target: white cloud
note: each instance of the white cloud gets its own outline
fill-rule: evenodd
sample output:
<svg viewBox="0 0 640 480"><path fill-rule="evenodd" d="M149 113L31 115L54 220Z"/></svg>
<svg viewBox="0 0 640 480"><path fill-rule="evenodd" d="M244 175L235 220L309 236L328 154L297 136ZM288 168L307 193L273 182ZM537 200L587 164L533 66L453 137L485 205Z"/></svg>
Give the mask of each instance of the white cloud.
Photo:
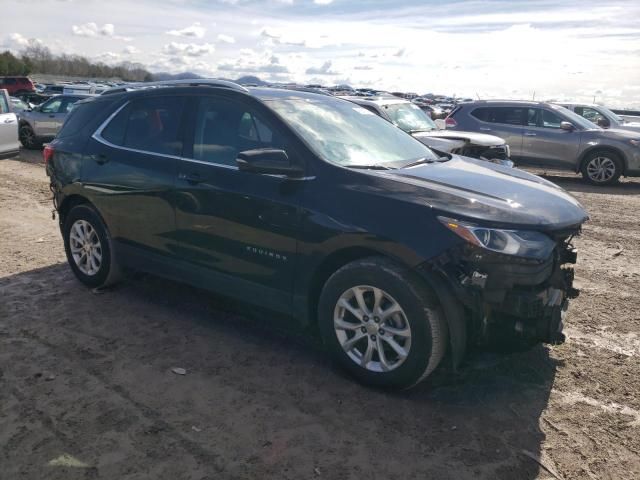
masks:
<svg viewBox="0 0 640 480"><path fill-rule="evenodd" d="M123 49L123 53L131 55L133 54L140 53L140 50L137 48L133 46L128 46Z"/></svg>
<svg viewBox="0 0 640 480"><path fill-rule="evenodd" d="M336 75L340 74L331 70L332 65L332 61L328 60L319 67L308 67L305 73L311 75Z"/></svg>
<svg viewBox="0 0 640 480"><path fill-rule="evenodd" d="M170 30L165 33L174 36L191 37L200 39L204 37L206 30L199 22L195 22L190 26L177 30Z"/></svg>
<svg viewBox="0 0 640 480"><path fill-rule="evenodd" d="M327 5L332 3L334 1L332 0L314 0L314 3L320 5Z"/></svg>
<svg viewBox="0 0 640 480"><path fill-rule="evenodd" d="M208 43L203 44L185 43L171 42L163 47L163 53L170 55L184 55L192 57L197 57L213 53L215 50L215 46Z"/></svg>
<svg viewBox="0 0 640 480"><path fill-rule="evenodd" d="M228 35L222 34L218 34L217 36L217 40L223 43L234 44L236 41L234 37Z"/></svg>
<svg viewBox="0 0 640 480"><path fill-rule="evenodd" d="M99 27L94 21L79 25L72 25L72 32L74 36L89 37L109 37L118 40L129 41L133 40L129 37L115 35L115 26L110 23L106 23Z"/></svg>

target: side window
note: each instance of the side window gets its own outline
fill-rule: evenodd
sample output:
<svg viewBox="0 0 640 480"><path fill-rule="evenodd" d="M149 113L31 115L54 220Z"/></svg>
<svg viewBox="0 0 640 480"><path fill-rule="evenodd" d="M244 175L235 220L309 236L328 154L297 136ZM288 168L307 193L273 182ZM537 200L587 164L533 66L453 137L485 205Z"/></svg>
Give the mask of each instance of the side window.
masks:
<svg viewBox="0 0 640 480"><path fill-rule="evenodd" d="M15 85L17 83L15 78L5 78L3 83L6 85Z"/></svg>
<svg viewBox="0 0 640 480"><path fill-rule="evenodd" d="M540 110L536 108L529 108L527 111L527 126L533 127L537 127L538 126L538 122L539 114Z"/></svg>
<svg viewBox="0 0 640 480"><path fill-rule="evenodd" d="M553 112L545 109L546 110L542 110L542 119L541 126L545 128L549 128L560 129L560 124L564 120Z"/></svg>
<svg viewBox="0 0 640 480"><path fill-rule="evenodd" d="M62 99L60 98L56 98L44 104L40 111L43 113L58 113L59 109L62 104Z"/></svg>
<svg viewBox="0 0 640 480"><path fill-rule="evenodd" d="M482 107L474 110L471 115L480 120L491 123L495 123L513 125L522 125L523 120L524 108L518 107Z"/></svg>
<svg viewBox="0 0 640 480"><path fill-rule="evenodd" d="M242 105L215 98L201 98L197 107L193 146L193 153L194 159L219 164L235 166L238 152L247 150L265 148L283 148L283 144L269 126L255 114Z"/></svg>
<svg viewBox="0 0 640 480"><path fill-rule="evenodd" d="M103 138L116 145L143 151L171 155L180 155L182 151L182 141L180 137L180 131L181 119L184 102L183 98L177 97L154 97L134 100L116 115L102 132Z"/></svg>
<svg viewBox="0 0 640 480"><path fill-rule="evenodd" d="M601 122L606 121L605 117L599 112L596 110L592 108L586 107L584 107L583 112L581 115L582 116L588 120L594 123L599 124L599 122Z"/></svg>
<svg viewBox="0 0 640 480"><path fill-rule="evenodd" d="M5 96L1 91L0 94L0 114L5 114L10 112L9 106L7 102L7 100Z"/></svg>
<svg viewBox="0 0 640 480"><path fill-rule="evenodd" d="M81 99L75 97L71 97L67 98L64 98L60 107L59 112L62 113L66 113L70 112L76 102Z"/></svg>

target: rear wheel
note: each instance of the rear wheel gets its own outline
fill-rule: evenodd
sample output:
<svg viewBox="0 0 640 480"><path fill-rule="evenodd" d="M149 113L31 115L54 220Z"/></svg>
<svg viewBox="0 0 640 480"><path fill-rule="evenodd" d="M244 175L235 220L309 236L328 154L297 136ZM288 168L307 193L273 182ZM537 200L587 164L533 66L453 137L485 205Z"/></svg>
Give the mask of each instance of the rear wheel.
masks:
<svg viewBox="0 0 640 480"><path fill-rule="evenodd" d="M22 125L19 130L19 139L21 143L25 148L30 149L35 149L40 148L42 144L38 141L34 131L33 130L30 125Z"/></svg>
<svg viewBox="0 0 640 480"><path fill-rule="evenodd" d="M120 277L120 272L115 257L110 236L106 227L97 213L90 205L77 205L70 210L65 219L63 227L63 232L66 255L71 269L79 280L86 285L93 288L107 286L118 281Z"/></svg>
<svg viewBox="0 0 640 480"><path fill-rule="evenodd" d="M584 179L588 182L595 185L609 185L616 182L622 173L623 163L619 156L616 153L607 151L596 151L588 155L583 162L581 172Z"/></svg>
<svg viewBox="0 0 640 480"><path fill-rule="evenodd" d="M345 265L329 278L321 294L319 305L319 326L325 344L334 359L358 380L364 383L378 387L401 389L414 386L429 375L437 367L445 352L447 343L447 331L443 314L435 295L420 279L407 269L382 257L371 257Z"/></svg>

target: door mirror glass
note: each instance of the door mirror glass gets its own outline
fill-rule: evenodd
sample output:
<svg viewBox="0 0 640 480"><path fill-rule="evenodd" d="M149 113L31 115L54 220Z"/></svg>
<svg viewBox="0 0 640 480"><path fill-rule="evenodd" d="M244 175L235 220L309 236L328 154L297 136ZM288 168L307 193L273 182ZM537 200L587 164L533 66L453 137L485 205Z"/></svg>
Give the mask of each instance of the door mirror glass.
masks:
<svg viewBox="0 0 640 480"><path fill-rule="evenodd" d="M284 150L276 149L266 149L261 149L247 150L239 153L236 160L239 169L242 171L264 174L285 175L289 177L300 177L304 174L302 168L293 164Z"/></svg>
<svg viewBox="0 0 640 480"><path fill-rule="evenodd" d="M560 128L563 130L567 131L571 131L575 130L575 127L571 122L563 121L560 124Z"/></svg>
<svg viewBox="0 0 640 480"><path fill-rule="evenodd" d="M603 117L599 117L597 120L597 125L603 128L607 128L610 126L610 122L607 118Z"/></svg>

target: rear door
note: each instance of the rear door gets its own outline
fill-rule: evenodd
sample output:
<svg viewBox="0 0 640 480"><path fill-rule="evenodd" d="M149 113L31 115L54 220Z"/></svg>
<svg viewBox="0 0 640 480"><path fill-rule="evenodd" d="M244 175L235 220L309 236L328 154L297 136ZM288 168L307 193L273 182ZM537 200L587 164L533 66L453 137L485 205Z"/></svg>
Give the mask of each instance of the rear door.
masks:
<svg viewBox="0 0 640 480"><path fill-rule="evenodd" d="M261 295L268 306L278 310L290 309L298 227L298 207L306 181L289 179L275 175L263 175L239 171L236 164L237 153L246 150L264 148L284 149L293 160L295 155L287 138L288 133L282 131L273 115L264 106L242 100L213 95L194 99L190 140L186 145L184 158L180 160L176 180L176 220L182 258L199 271L206 271L216 284L217 289L231 296L242 297Z"/></svg>
<svg viewBox="0 0 640 480"><path fill-rule="evenodd" d="M109 225L113 236L124 253L133 253L132 258L144 258L141 254L146 253L158 259L174 256L176 250L173 193L177 162L182 152L182 128L185 97L156 95L136 98L122 105L109 121L99 128L88 143L82 168L82 179L86 190L93 194L93 200Z"/></svg>
<svg viewBox="0 0 640 480"><path fill-rule="evenodd" d="M18 131L18 123L16 115L11 111L8 94L6 90L0 90L0 157L5 158L17 154L19 150Z"/></svg>
<svg viewBox="0 0 640 480"><path fill-rule="evenodd" d="M571 168L575 166L580 145L581 132L577 130L569 131L559 128L562 121L569 121L559 113L547 108L527 108L527 123L524 133L522 151L522 161L527 164L563 168Z"/></svg>
<svg viewBox="0 0 640 480"><path fill-rule="evenodd" d="M512 160L521 160L522 152L523 128L524 116L527 109L523 106L488 106L486 107L478 107L472 110L470 114L477 122L477 131L497 136L503 139L509 145L511 153Z"/></svg>

